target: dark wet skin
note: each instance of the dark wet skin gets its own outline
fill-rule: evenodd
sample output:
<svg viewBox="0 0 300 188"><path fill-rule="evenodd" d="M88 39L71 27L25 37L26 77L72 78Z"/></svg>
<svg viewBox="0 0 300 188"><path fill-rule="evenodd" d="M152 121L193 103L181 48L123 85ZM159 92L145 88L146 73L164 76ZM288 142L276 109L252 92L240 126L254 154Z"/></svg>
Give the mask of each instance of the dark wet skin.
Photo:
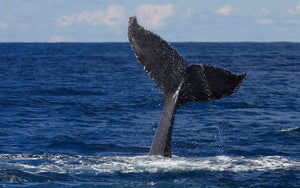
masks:
<svg viewBox="0 0 300 188"><path fill-rule="evenodd" d="M164 108L160 123L151 146L150 155L158 155L166 157L172 157L172 133L175 116L177 109L184 104L193 101L206 101L219 99L228 96L237 91L245 79L246 74L236 75L224 69L206 65L192 65L188 66L186 62L181 55L166 42L157 35L145 29L138 24L136 17L130 17L128 25L128 38L132 48L137 58L148 74L158 85L163 93L164 103Z"/></svg>

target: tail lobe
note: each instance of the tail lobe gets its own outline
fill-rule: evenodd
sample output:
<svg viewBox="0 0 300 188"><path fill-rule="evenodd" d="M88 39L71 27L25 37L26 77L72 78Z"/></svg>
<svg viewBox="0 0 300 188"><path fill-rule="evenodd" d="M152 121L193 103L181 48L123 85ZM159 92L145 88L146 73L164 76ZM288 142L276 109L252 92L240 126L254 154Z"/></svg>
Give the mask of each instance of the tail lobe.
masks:
<svg viewBox="0 0 300 188"><path fill-rule="evenodd" d="M131 17L129 21L128 30L128 38L131 46L137 58L148 74L158 85L163 93L165 98L174 95L183 79L187 68L187 64L183 57L164 40L160 37L152 32L144 29L143 27L138 24L136 17Z"/></svg>
<svg viewBox="0 0 300 188"><path fill-rule="evenodd" d="M187 68L184 84L182 88L179 98L179 104L180 106L188 102L193 101L206 101L219 99L228 96L237 91L245 79L246 74L236 75L227 70L206 65L192 65Z"/></svg>

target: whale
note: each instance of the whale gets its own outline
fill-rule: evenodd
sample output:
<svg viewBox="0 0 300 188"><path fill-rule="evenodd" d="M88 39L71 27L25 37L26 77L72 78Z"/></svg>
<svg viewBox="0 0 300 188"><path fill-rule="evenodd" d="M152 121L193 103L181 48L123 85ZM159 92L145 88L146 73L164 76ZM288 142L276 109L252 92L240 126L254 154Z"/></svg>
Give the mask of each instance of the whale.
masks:
<svg viewBox="0 0 300 188"><path fill-rule="evenodd" d="M183 57L168 43L159 36L139 25L136 16L134 16L129 18L127 33L129 42L134 53L137 59L148 74L160 88L162 92L164 104L163 110L160 122L155 134L149 154L151 155L167 157L172 157L172 134L176 111L183 105L189 102L208 101L224 98L234 93L240 88L246 77L246 73L237 75L227 70L209 65L193 64L189 66Z"/></svg>

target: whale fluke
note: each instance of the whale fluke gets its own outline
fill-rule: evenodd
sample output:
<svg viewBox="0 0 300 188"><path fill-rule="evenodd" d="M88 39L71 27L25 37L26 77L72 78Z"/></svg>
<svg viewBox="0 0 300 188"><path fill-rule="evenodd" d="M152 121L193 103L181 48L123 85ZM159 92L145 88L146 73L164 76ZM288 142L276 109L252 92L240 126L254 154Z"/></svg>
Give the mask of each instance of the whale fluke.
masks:
<svg viewBox="0 0 300 188"><path fill-rule="evenodd" d="M150 155L159 155L167 157L171 157L172 155L171 145L172 139L172 132L176 111L180 106L192 101L205 101L219 99L228 96L237 91L245 79L246 74L236 75L224 69L206 65L194 65L188 66L186 62L182 56L165 41L157 35L152 32L145 29L138 24L136 17L130 17L128 25L128 39L133 50L137 58L148 74L158 85L163 93L164 103L164 108L160 123L151 146Z"/></svg>
<svg viewBox="0 0 300 188"><path fill-rule="evenodd" d="M146 30L138 24L136 17L131 17L129 21L128 30L128 38L132 48L137 58L146 71L149 75L158 85L161 89L164 95L168 95L175 92L182 81L186 72L187 64L186 62L177 51L170 46L167 42L162 39L157 35L151 32Z"/></svg>

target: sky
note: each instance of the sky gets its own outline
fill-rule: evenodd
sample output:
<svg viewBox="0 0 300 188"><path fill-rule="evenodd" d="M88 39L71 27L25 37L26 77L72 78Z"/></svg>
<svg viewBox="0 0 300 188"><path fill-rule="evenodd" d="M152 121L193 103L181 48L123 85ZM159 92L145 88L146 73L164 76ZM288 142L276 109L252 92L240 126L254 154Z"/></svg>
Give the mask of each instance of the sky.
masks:
<svg viewBox="0 0 300 188"><path fill-rule="evenodd" d="M141 26L156 33L169 42L195 41L198 42L242 42L246 41L261 42L270 42L283 41L300 42L300 0L182 0L0 0L0 42L127 42L127 31L128 17L136 15Z"/></svg>

